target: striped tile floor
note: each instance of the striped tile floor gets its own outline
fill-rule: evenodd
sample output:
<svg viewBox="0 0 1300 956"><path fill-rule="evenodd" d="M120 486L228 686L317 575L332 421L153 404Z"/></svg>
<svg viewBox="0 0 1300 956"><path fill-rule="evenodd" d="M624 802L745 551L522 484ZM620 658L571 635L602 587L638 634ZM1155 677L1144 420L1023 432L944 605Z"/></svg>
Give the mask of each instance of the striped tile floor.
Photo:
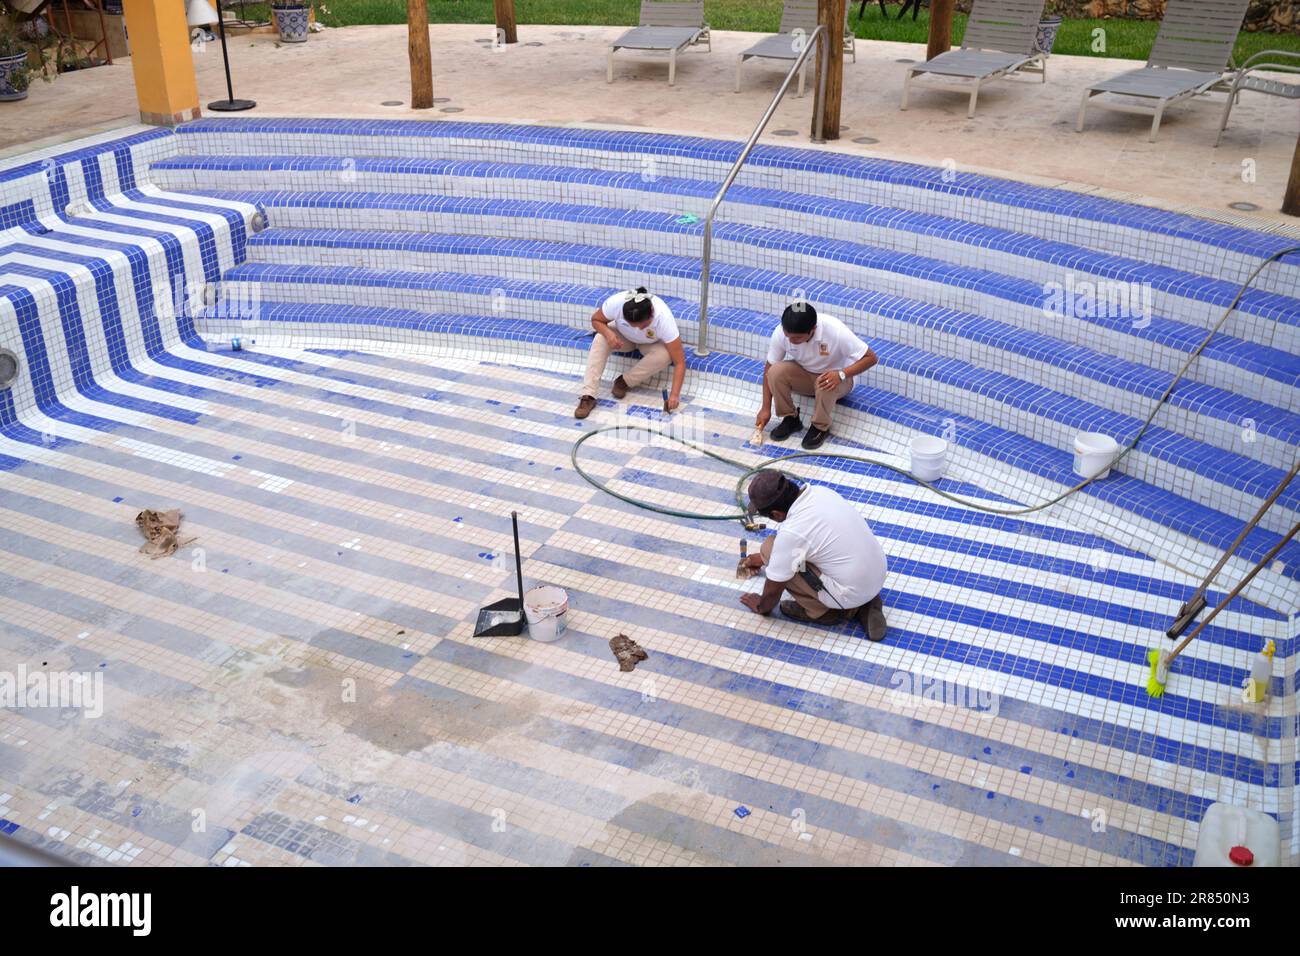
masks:
<svg viewBox="0 0 1300 956"><path fill-rule="evenodd" d="M571 442L593 427L628 420L657 424L656 396L635 394L629 417L608 401L587 424L573 421L574 374L470 359L428 361L363 352L206 349L192 342L140 379L66 399L79 419L52 423L46 442L0 438L0 478L0 654L31 669L102 675L106 705L99 718L51 708L0 708L0 828L74 857L139 864L835 864L1188 865L1206 805L1224 799L1278 812L1278 720L1225 706L1262 637L1285 632L1281 615L1238 601L1185 656L1164 700L1145 695L1146 655L1194 584L1156 560L1051 518L998 518L939 501L883 470L801 466L802 476L834 485L858 503L890 554L888 641L872 646L855 627L815 628L745 612L733 574L739 526L670 518L630 507L583 482L569 464ZM688 510L726 511L736 476L728 467L663 443L600 437L587 444L586 467L619 490ZM556 644L471 637L476 608L513 591L509 513L519 509L526 580L561 585L571 596L570 632ZM675 421L699 441L748 462L752 412L696 403ZM134 514L146 507L180 507L189 544L164 561L139 556ZM625 631L651 654L633 673L620 673L606 642ZM991 491L952 482L952 488L997 502Z"/></svg>

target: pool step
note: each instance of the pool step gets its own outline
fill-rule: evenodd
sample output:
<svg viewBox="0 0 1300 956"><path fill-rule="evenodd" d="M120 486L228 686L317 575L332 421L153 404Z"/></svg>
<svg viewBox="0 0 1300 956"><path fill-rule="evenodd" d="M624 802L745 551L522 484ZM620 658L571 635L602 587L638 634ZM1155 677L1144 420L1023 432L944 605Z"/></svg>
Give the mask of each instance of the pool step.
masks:
<svg viewBox="0 0 1300 956"><path fill-rule="evenodd" d="M565 322L472 310L473 299L456 299L464 308L419 310L396 306L356 304L355 298L345 303L318 298L295 301L266 301L255 320L213 314L200 320L200 328L221 339L236 334L271 343L282 341L306 348L318 343L324 348L337 339L339 325L373 345L427 353L431 341L444 341L447 335L464 336L488 349L509 349L512 343L531 356L538 347L557 348L574 362L582 362L591 335ZM879 384L869 372L841 404L840 413L849 417L863 434L871 434L871 421L878 418L928 434L944 434L957 445L997 462L1067 488L1076 483L1070 452L1008 429L902 395ZM1137 517L1159 523L1219 551L1227 546L1241 529L1243 522L1200 502L1117 470L1109 478L1084 489L1087 495ZM716 375L746 383L745 388L755 388L762 362L717 354L702 359L687 351L688 365L694 373ZM1248 561L1265 553L1278 539L1278 533L1261 528L1250 535L1241 556ZM1300 581L1300 543L1291 543L1281 556L1286 576Z"/></svg>
<svg viewBox="0 0 1300 956"><path fill-rule="evenodd" d="M717 221L791 231L810 238L846 241L949 263L977 274L991 272L1049 287L1060 297L1092 298L1105 307L1135 305L1197 325L1211 325L1231 303L1249 274L1204 276L1115 254L944 216L784 190L734 186L719 210ZM543 190L551 203L657 212L675 219L705 216L719 183L707 180L661 177L560 166L362 156L356 157L281 155L245 156L181 155L156 162L150 170L154 181L170 189L300 192L304 177L314 176L322 191L379 192L500 200L518 199ZM1269 319L1300 315L1299 289L1286 296L1254 286L1241 298L1237 312Z"/></svg>
<svg viewBox="0 0 1300 956"><path fill-rule="evenodd" d="M950 217L966 222L1077 245L1206 276L1244 276L1264 257L1299 243L1286 237L1072 190L1034 185L953 169L798 147L759 145L753 150L736 185L797 192ZM179 153L213 155L292 154L346 158L381 157L406 160L432 157L457 161L552 165L636 174L653 180L662 177L722 181L742 146L736 142L645 132L461 122L418 123L368 120L222 118L195 121L178 127ZM1292 254L1278 270L1263 278L1262 288L1291 295L1300 287L1300 255Z"/></svg>
<svg viewBox="0 0 1300 956"><path fill-rule="evenodd" d="M544 273L556 281L624 288L651 281L684 321L693 323L697 315L699 261L686 257L635 253L587 245L432 234L272 228L250 240L249 261L288 265L303 263L382 270L479 273L486 269L505 278L525 280ZM1086 397L1116 411L1143 417L1172 380L1174 372L1159 370L1019 326L880 292L864 293L849 287L820 282L817 299L871 341L885 338L1033 382L1055 382L1059 390ZM1300 444L1300 416L1264 399L1297 401L1297 388L1289 381L1259 377L1248 399L1212 382L1241 386L1242 368L1231 363L1241 351L1229 336L1216 337L1175 392L1161 423L1174 431L1287 468ZM771 290L798 281L792 276L774 282L769 274L718 263L713 270L713 303L766 313L772 326L785 302ZM710 340L713 347L757 356L763 354L765 342L735 339L721 323ZM1187 356L1173 351L1163 361L1172 370L1180 369ZM688 340L697 337L693 326L688 325Z"/></svg>
<svg viewBox="0 0 1300 956"><path fill-rule="evenodd" d="M474 312L549 321L578 330L588 326L590 314L611 289L557 282L526 282L493 276L248 263L227 272L226 282L253 284L263 301L382 305L427 312ZM1011 429L1066 450L1076 430L1103 431L1123 442L1141 424L1137 419L1023 380L910 346L876 340L882 363L871 373L878 386L941 407L964 410L968 417ZM1250 515L1281 478L1282 470L1155 426L1121 467L1129 473L1156 484L1183 489L1186 494L1240 519ZM1266 518L1266 527L1282 531L1294 522L1300 489L1288 489ZM769 331L770 318L751 312L743 320L754 343L740 354L759 354L762 337Z"/></svg>

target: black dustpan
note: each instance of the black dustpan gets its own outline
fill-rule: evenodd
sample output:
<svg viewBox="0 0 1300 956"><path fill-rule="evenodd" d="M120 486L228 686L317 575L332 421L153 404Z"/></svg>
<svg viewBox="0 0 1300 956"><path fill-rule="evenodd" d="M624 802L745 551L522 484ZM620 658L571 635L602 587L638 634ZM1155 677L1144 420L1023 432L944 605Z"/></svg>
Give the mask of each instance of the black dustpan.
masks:
<svg viewBox="0 0 1300 956"><path fill-rule="evenodd" d="M517 512L512 512L513 537L518 590L518 597L506 598L480 609L473 637L494 637L517 636L523 633L525 622L523 606L523 588L518 529Z"/></svg>

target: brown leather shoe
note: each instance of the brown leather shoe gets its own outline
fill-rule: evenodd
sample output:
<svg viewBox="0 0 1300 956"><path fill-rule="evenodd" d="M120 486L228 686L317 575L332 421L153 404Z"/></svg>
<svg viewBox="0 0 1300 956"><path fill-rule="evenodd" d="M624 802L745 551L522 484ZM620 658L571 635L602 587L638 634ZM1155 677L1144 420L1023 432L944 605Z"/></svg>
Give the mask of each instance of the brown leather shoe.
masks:
<svg viewBox="0 0 1300 956"><path fill-rule="evenodd" d="M823 625L831 625L839 623L845 618L843 612L835 609L829 609L820 617L815 618L810 616L798 602L793 600L782 600L779 606L781 613L789 619L802 622Z"/></svg>
<svg viewBox="0 0 1300 956"><path fill-rule="evenodd" d="M614 380L612 387L612 394L615 399L621 400L628 394L629 386L621 375Z"/></svg>
<svg viewBox="0 0 1300 956"><path fill-rule="evenodd" d="M580 399L574 414L577 419L585 419L597 405L597 400L592 396L583 395Z"/></svg>
<svg viewBox="0 0 1300 956"><path fill-rule="evenodd" d="M883 610L883 600L878 594L873 600L857 610L856 615L867 634L869 641L878 642L883 640L887 632L887 625Z"/></svg>

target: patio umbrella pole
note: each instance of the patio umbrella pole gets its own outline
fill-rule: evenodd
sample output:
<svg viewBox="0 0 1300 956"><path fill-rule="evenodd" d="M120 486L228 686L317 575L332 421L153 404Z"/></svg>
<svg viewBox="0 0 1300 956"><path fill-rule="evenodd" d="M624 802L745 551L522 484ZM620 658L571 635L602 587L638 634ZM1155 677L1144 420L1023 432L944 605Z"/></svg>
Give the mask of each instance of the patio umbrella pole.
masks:
<svg viewBox="0 0 1300 956"><path fill-rule="evenodd" d="M226 32L224 26L224 16L221 6L221 0L215 0L218 18L220 38L228 98L211 102L207 105L210 110L222 112L231 112L251 109L256 106L256 102L251 100L234 98L227 44Z"/></svg>

